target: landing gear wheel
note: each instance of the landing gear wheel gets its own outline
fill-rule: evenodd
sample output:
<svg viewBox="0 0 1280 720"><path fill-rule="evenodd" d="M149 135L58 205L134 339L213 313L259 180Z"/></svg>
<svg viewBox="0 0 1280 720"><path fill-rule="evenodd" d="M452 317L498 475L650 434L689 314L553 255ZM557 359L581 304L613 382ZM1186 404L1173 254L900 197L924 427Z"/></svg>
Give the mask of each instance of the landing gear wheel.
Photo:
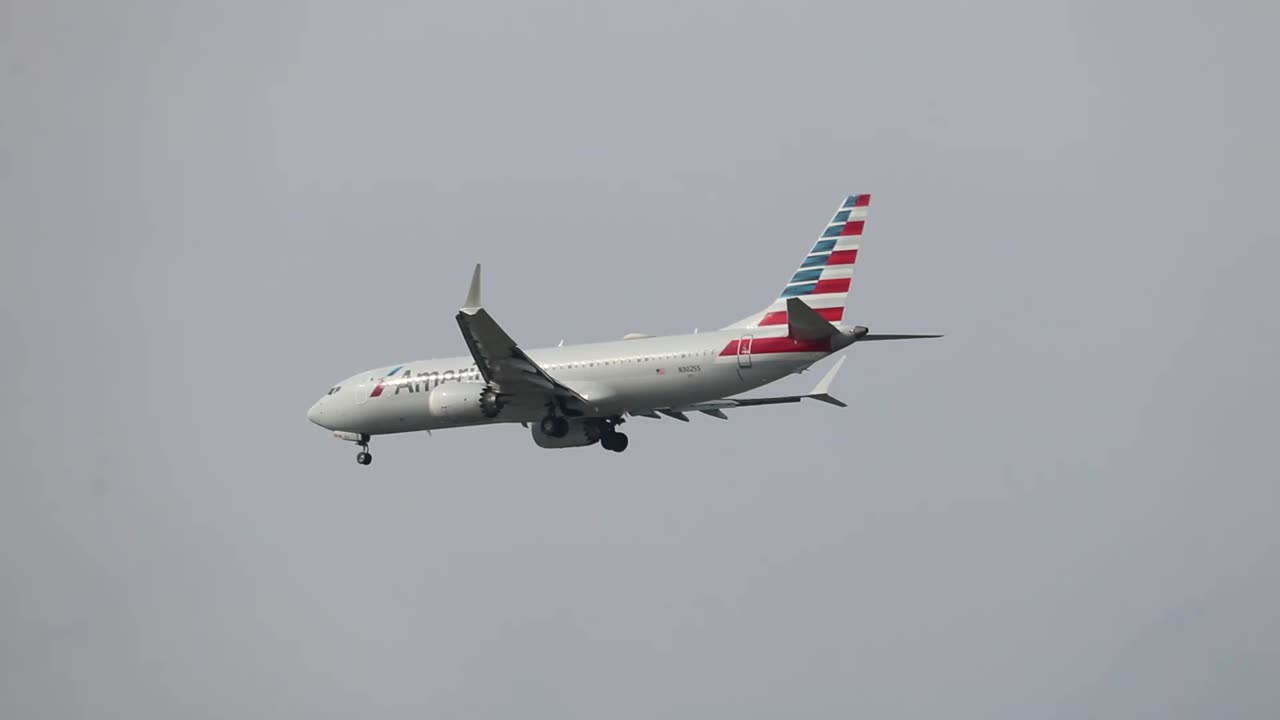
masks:
<svg viewBox="0 0 1280 720"><path fill-rule="evenodd" d="M371 453L361 451L363 452L357 453L356 459L357 463L363 465L369 465L372 461L372 457Z"/></svg>
<svg viewBox="0 0 1280 720"><path fill-rule="evenodd" d="M556 438L561 438L568 434L569 424L565 418L558 416L547 416L540 421L540 429L545 435Z"/></svg>
<svg viewBox="0 0 1280 720"><path fill-rule="evenodd" d="M622 452L628 447L629 441L627 436L623 433L614 431L604 435L601 439L601 445L604 449L618 453Z"/></svg>

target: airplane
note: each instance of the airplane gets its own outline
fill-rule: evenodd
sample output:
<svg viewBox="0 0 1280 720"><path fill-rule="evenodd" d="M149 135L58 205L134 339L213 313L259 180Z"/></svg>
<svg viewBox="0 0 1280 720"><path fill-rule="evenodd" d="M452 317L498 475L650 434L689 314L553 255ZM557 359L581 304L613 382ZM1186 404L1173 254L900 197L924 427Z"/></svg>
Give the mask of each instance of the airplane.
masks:
<svg viewBox="0 0 1280 720"><path fill-rule="evenodd" d="M373 462L369 447L372 436L517 422L530 428L534 443L543 449L598 445L617 454L627 450L629 437L618 429L629 417L672 418L687 423L692 412L727 420L725 410L815 400L846 408L829 390L845 358L841 357L808 394L766 397L735 397L795 373L847 347L871 341L936 338L942 335L872 334L866 326L847 326L842 321L870 201L868 194L847 196L775 300L762 310L715 331L667 336L628 333L623 340L525 350L497 323L481 302L480 265L475 266L468 293L455 318L470 356L395 364L361 372L336 383L307 411L308 420L359 446L356 462L366 466Z"/></svg>

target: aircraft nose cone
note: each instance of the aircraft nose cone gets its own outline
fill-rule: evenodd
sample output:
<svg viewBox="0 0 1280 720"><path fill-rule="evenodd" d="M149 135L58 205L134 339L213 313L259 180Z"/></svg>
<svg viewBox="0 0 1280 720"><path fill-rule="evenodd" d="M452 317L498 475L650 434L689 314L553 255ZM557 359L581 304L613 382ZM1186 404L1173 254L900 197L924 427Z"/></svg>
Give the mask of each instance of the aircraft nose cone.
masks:
<svg viewBox="0 0 1280 720"><path fill-rule="evenodd" d="M323 427L323 399L313 404L307 412L307 418L313 423Z"/></svg>

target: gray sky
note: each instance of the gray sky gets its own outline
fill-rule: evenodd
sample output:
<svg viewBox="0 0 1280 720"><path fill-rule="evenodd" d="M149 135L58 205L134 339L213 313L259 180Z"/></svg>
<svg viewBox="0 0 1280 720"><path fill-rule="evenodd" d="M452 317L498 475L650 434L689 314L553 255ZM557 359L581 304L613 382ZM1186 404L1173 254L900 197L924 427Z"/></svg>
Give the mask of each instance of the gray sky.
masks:
<svg viewBox="0 0 1280 720"><path fill-rule="evenodd" d="M0 368L8 381L0 421L0 716L8 718L659 718L1273 718L1280 715L1280 536L1277 530L1277 258L1277 9L1265 3L665 3L84 3L11 1L0 4ZM881 332L945 331L947 340L856 348L835 390L854 407L777 407L684 423L635 421L628 453L538 450L520 427L380 439L370 469L303 416L335 379L369 366L465 352L453 321L474 261L486 262L486 304L526 346L720 327L768 303L842 196L875 195L848 317Z"/></svg>

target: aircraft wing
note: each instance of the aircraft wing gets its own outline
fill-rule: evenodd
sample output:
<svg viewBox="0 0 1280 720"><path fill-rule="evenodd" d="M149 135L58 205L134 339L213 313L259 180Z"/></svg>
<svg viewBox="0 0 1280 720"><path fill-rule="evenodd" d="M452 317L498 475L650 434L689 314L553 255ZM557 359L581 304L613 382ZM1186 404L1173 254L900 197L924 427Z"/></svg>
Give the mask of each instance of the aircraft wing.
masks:
<svg viewBox="0 0 1280 720"><path fill-rule="evenodd" d="M847 408L847 404L830 395L829 390L833 380L845 361L845 357L841 356L810 393L800 395L748 398L728 398L668 408L654 408L648 411L632 412L631 415L655 418L660 418L659 413L685 422L690 421L685 413L698 412L721 419L728 419L723 410L735 408L799 402L805 399L812 399Z"/></svg>
<svg viewBox="0 0 1280 720"><path fill-rule="evenodd" d="M480 304L480 264L475 269L465 305L457 314L456 319L464 339L482 377L503 395L552 396L585 402L579 394L556 380L526 354Z"/></svg>

